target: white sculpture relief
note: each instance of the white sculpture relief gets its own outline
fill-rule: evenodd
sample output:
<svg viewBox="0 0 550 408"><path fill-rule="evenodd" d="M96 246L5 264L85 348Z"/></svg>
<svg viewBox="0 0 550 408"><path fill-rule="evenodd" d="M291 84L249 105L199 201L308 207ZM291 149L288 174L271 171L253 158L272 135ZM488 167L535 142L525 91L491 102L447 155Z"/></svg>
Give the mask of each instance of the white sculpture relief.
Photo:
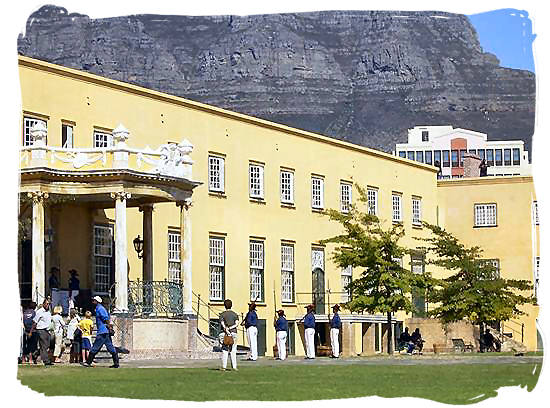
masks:
<svg viewBox="0 0 550 408"><path fill-rule="evenodd" d="M74 168L78 169L87 165L92 164L102 159L103 159L103 166L106 162L106 152L104 151L103 153L95 156L89 155L82 152L67 152L68 158L61 156L55 155L55 159L63 162L72 164ZM52 163L54 158L54 154L52 154Z"/></svg>

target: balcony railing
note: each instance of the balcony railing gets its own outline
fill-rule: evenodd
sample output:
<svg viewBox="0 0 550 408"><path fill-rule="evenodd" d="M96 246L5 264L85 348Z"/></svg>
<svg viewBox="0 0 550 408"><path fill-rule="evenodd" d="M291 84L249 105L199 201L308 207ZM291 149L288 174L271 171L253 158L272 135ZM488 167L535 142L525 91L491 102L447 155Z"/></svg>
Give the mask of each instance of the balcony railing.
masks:
<svg viewBox="0 0 550 408"><path fill-rule="evenodd" d="M134 314L135 317L141 317L145 318L158 317L176 318L183 316L183 286L181 283L168 281L130 281L128 285L128 306L129 312Z"/></svg>

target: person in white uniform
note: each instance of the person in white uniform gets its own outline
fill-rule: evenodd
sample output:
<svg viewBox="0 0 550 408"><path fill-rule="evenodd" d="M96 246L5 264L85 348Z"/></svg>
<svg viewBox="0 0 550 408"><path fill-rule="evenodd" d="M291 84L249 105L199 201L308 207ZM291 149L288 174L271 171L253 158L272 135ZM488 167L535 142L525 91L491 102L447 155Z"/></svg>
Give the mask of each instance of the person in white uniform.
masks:
<svg viewBox="0 0 550 408"><path fill-rule="evenodd" d="M315 359L315 346L314 342L315 330L315 320L314 311L315 305L311 304L306 306L307 310L307 314L304 316L303 320L305 336L306 355L305 359Z"/></svg>
<svg viewBox="0 0 550 408"><path fill-rule="evenodd" d="M331 358L339 358L339 334L341 327L341 321L340 317L338 313L340 309L339 304L335 304L332 308L333 312L333 316L330 320L330 329L331 347L332 351Z"/></svg>
<svg viewBox="0 0 550 408"><path fill-rule="evenodd" d="M257 327L258 321L258 317L256 311L256 305L254 301L253 301L248 304L249 306L249 310L246 315L241 325L245 327L248 342L250 350L249 356L246 360L253 361L257 361L258 356L257 345L257 337L258 331Z"/></svg>
<svg viewBox="0 0 550 408"><path fill-rule="evenodd" d="M276 337L278 357L276 358L279 360L286 360L286 344L288 328L288 323L285 317L283 309L277 311L278 318L276 317L274 324L276 332Z"/></svg>

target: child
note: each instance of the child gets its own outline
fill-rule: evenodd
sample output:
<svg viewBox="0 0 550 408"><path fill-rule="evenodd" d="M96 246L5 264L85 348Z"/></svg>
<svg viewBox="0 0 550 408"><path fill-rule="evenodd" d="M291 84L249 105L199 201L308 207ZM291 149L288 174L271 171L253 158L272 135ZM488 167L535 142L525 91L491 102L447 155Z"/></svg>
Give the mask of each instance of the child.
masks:
<svg viewBox="0 0 550 408"><path fill-rule="evenodd" d="M81 350L81 344L82 332L78 326L80 321L80 317L75 309L70 309L70 321L68 325L67 332L67 339L69 339L71 343L70 358L69 363L78 363L80 358Z"/></svg>
<svg viewBox="0 0 550 408"><path fill-rule="evenodd" d="M90 311L85 311L85 318L80 321L78 325L82 333L82 351L81 349L82 357L82 364L87 361L88 356L91 348L91 342L93 325L93 321L91 320L91 316L92 316Z"/></svg>
<svg viewBox="0 0 550 408"><path fill-rule="evenodd" d="M60 357L62 353L62 349L63 331L65 326L65 322L60 314L63 311L62 306L59 305L54 307L53 311L52 322L54 326L55 346L53 355L54 359L53 363L61 363Z"/></svg>

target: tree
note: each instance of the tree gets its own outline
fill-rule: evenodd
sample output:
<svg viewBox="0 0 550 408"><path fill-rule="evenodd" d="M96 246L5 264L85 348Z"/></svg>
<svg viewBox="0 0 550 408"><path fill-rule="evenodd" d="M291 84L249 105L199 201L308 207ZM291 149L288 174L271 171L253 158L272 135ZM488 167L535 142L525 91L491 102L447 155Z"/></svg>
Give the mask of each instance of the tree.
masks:
<svg viewBox="0 0 550 408"><path fill-rule="evenodd" d="M394 224L389 228L384 228L380 220L374 215L361 212L356 205L351 205L349 211L345 213L332 209L326 210L325 214L332 220L338 222L344 227L345 233L320 241L324 243L331 243L338 244L332 254L332 258L337 265L344 268L349 266L363 268L361 275L358 279L353 280L347 289L351 294L351 300L344 306L354 312L386 313L388 328L388 353L393 354L391 322L392 313L402 310L410 313L413 307L410 297L413 287L423 286L428 276L421 274L416 274L402 267L401 259L409 251L398 243L404 235L404 230L402 224ZM368 204L367 195L364 189L359 186L355 185L359 193L359 202Z"/></svg>
<svg viewBox="0 0 550 408"><path fill-rule="evenodd" d="M513 280L500 277L497 267L489 260L481 258L483 250L478 246L467 247L451 234L440 227L424 223L425 227L432 231L431 238L417 238L428 243L427 252L436 256L432 259L428 259L427 263L439 266L455 273L446 278L436 280L435 284L428 288L428 302L436 304L427 314L441 319L443 323L447 323L465 319L480 327L480 334L483 334L483 325L489 322L506 320L526 314L518 308L524 304L534 304L536 299L532 296L526 296L520 291L532 290L532 283L526 280Z"/></svg>

